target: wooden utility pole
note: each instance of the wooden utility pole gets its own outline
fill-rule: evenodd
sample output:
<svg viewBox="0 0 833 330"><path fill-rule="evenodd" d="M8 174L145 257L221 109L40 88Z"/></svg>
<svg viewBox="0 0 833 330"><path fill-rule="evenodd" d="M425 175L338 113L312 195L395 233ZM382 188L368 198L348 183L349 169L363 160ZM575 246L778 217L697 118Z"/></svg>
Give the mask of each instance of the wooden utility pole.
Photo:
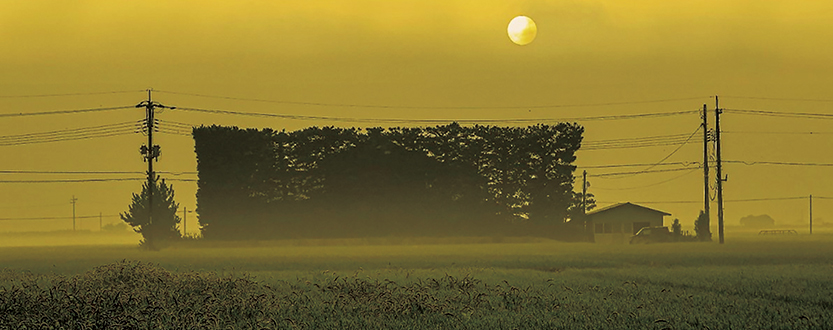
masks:
<svg viewBox="0 0 833 330"><path fill-rule="evenodd" d="M102 219L103 217L101 212L100 211L99 217L100 231L104 230L103 229L103 223Z"/></svg>
<svg viewBox="0 0 833 330"><path fill-rule="evenodd" d="M146 108L146 120L145 127L148 137L148 144L141 147L139 152L144 156L144 160L148 165L147 177L148 193L148 224L152 224L153 204L153 191L155 187L155 173L153 169L153 160L157 161L161 151L160 146L153 144L153 133L156 129L156 121L154 117L155 108L164 108L173 109L176 107L168 107L156 102L152 102L152 89L148 89L148 99L135 106L138 108Z"/></svg>
<svg viewBox="0 0 833 330"><path fill-rule="evenodd" d="M812 193L809 197L809 225L810 235L812 235L813 227L813 200Z"/></svg>
<svg viewBox="0 0 833 330"><path fill-rule="evenodd" d="M582 198L582 215L586 214L586 204L587 184L587 172L585 169L583 172Z"/></svg>
<svg viewBox="0 0 833 330"><path fill-rule="evenodd" d="M74 195L73 196L70 201L71 205L72 203L73 213L73 231L76 231L76 203L78 200Z"/></svg>
<svg viewBox="0 0 833 330"><path fill-rule="evenodd" d="M187 236L187 207L183 207L183 229L184 233L183 236Z"/></svg>
<svg viewBox="0 0 833 330"><path fill-rule="evenodd" d="M715 96L715 134L716 156L717 195L718 205L718 225L719 243L724 245L724 226L723 203L723 187L722 183L727 180L722 177L721 148L720 113L721 115L722 111L719 107L719 103L718 96Z"/></svg>
<svg viewBox="0 0 833 330"><path fill-rule="evenodd" d="M593 222L589 221L586 215L587 191L588 186L587 181L587 171L585 170L583 171L582 190L582 200L581 204L582 210L582 217L584 222L585 228L585 232L590 242L595 242L594 235L594 231Z"/></svg>
<svg viewBox="0 0 833 330"><path fill-rule="evenodd" d="M703 159L704 181L704 204L705 224L701 224L701 229L703 228L707 229L710 237L710 189L709 166L709 154L708 150L709 142L708 115L707 106L705 103L703 106L702 120L703 138Z"/></svg>

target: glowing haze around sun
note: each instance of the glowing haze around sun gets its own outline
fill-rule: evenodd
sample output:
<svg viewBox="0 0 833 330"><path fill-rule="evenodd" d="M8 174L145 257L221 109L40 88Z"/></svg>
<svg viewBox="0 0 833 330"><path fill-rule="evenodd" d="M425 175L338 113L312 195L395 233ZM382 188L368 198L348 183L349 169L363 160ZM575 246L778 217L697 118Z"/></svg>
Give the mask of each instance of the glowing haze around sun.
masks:
<svg viewBox="0 0 833 330"><path fill-rule="evenodd" d="M511 20L508 26L507 31L509 37L512 42L518 45L527 45L535 39L537 32L537 27L534 21L530 18L526 16L517 16Z"/></svg>

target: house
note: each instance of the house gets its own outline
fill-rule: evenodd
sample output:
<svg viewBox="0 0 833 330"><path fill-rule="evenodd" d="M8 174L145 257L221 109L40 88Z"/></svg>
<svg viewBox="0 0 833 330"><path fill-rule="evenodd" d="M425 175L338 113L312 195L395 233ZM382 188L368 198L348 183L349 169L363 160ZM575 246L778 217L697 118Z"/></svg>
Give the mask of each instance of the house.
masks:
<svg viewBox="0 0 833 330"><path fill-rule="evenodd" d="M587 213L588 220L588 224L592 224L595 242L599 243L618 244L627 244L631 236L638 232L642 227L657 226L663 226L664 216L670 216L671 214L639 205L628 203L619 203L594 210Z"/></svg>

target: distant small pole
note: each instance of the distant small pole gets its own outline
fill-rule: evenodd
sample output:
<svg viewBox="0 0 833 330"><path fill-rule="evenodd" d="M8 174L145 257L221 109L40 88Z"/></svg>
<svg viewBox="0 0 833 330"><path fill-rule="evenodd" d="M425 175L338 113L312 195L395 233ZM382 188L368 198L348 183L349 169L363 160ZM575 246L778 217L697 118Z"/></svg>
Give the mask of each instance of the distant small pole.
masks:
<svg viewBox="0 0 833 330"><path fill-rule="evenodd" d="M73 231L76 231L76 203L78 199L73 195L72 199L70 201L71 205L72 203L73 211Z"/></svg>
<svg viewBox="0 0 833 330"><path fill-rule="evenodd" d="M183 207L183 229L184 233L183 236L187 236L187 207Z"/></svg>
<svg viewBox="0 0 833 330"><path fill-rule="evenodd" d="M812 193L809 197L809 223L810 235L812 235L813 227L813 200Z"/></svg>
<svg viewBox="0 0 833 330"><path fill-rule="evenodd" d="M103 229L103 223L102 219L103 217L101 212L100 211L99 217L100 231L104 230Z"/></svg>

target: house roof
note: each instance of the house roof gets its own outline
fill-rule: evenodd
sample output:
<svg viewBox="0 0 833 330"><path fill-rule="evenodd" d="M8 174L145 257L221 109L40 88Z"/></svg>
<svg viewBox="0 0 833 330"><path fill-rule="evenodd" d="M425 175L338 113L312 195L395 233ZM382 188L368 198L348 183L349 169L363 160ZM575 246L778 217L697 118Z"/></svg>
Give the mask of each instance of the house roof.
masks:
<svg viewBox="0 0 833 330"><path fill-rule="evenodd" d="M670 216L671 214L666 212L654 209L639 205L628 202L623 203L619 203L600 208L591 211L586 213L586 215L591 215L595 214L609 211L615 209L628 206L635 207L662 214L663 215Z"/></svg>

